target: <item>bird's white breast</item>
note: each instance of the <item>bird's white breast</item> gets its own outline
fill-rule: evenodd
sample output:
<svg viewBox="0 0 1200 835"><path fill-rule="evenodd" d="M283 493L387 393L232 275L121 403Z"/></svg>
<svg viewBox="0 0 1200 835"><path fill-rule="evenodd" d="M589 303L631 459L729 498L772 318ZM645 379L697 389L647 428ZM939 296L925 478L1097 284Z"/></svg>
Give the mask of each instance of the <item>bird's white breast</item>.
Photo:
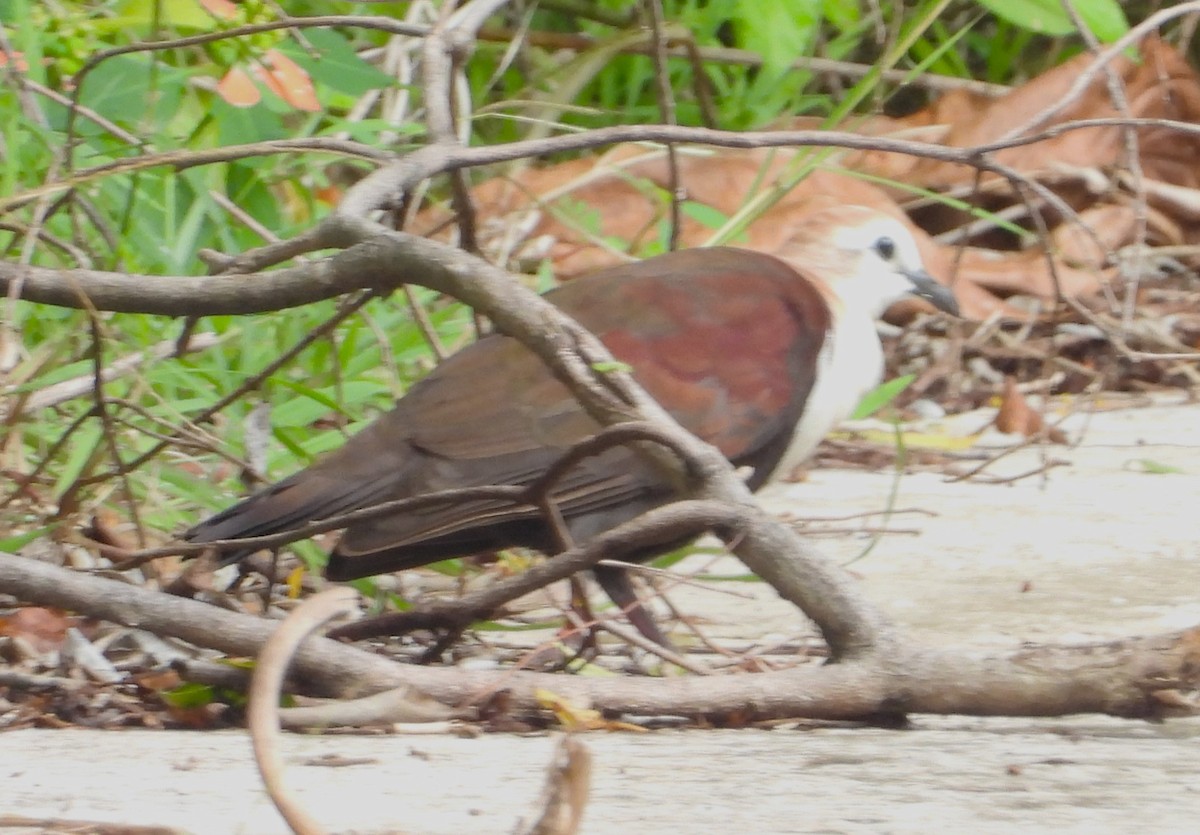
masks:
<svg viewBox="0 0 1200 835"><path fill-rule="evenodd" d="M816 379L791 440L779 463L771 473L770 480L786 477L809 456L823 438L838 424L850 416L864 396L880 383L884 366L882 348L872 319L848 311L835 319L836 325L826 336L818 361Z"/></svg>

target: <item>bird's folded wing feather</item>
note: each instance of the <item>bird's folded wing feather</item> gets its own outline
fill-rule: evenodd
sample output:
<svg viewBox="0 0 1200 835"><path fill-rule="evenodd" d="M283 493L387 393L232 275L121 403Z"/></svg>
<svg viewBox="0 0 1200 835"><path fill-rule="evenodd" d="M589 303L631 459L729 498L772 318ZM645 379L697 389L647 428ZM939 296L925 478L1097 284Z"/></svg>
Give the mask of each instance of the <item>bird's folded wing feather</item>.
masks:
<svg viewBox="0 0 1200 835"><path fill-rule="evenodd" d="M829 312L819 294L788 265L760 253L720 248L688 251L606 270L550 293L551 300L598 335L617 358L631 367L636 379L688 429L713 444L735 463L763 467L785 447L815 377L815 358L829 324ZM537 358L514 339L494 334L453 355L397 402L396 408L316 464L193 528L187 537L201 541L271 533L389 500L459 487L531 483L576 443L596 433L598 426ZM533 517L539 511L502 502L474 502L394 515L352 526L339 550L360 553L394 548L504 520ZM555 501L564 516L602 510L666 488L630 449L618 448L579 463L555 487Z"/></svg>
<svg viewBox="0 0 1200 835"><path fill-rule="evenodd" d="M597 334L618 360L628 364L637 380L687 428L715 445L732 461L758 468L758 481L786 445L815 377L815 361L829 324L829 311L819 293L789 266L767 255L724 248L676 253L670 258L610 269L550 293L550 300ZM397 409L376 425L381 436L394 438L408 428L407 442L422 454L423 492L455 486L531 483L572 446L600 429L569 393L528 350L510 338L494 335L448 359L434 375L410 390ZM616 448L577 464L554 489L555 504L567 516L618 507L652 490L663 494L667 489L630 449ZM477 502L385 518L352 530L340 549L364 552L448 534L475 526L535 516L537 509L496 502ZM630 268L639 269L637 281L627 281Z"/></svg>

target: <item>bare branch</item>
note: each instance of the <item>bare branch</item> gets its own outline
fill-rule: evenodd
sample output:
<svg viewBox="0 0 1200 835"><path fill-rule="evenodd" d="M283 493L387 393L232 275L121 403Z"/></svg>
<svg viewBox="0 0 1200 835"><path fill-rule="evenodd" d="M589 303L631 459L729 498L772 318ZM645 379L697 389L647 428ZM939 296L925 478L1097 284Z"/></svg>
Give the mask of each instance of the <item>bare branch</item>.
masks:
<svg viewBox="0 0 1200 835"><path fill-rule="evenodd" d="M293 654L300 644L327 621L353 611L355 594L351 589L339 587L326 590L308 599L277 628L265 644L259 654L250 690L247 717L256 763L269 796L291 829L299 835L317 835L326 831L310 814L284 780L285 769L280 742L281 729L278 711L278 704L287 668Z"/></svg>
<svg viewBox="0 0 1200 835"><path fill-rule="evenodd" d="M538 711L537 689L549 689L568 700L589 703L599 709L636 715L737 716L744 721L778 718L858 719L900 712L1048 716L1087 712L1153 720L1187 710L1170 693L1200 687L1200 627L1180 632L1089 645L1028 647L1009 654L978 655L955 649L900 645L885 653L824 665L808 664L768 673L671 679L577 677L514 671L486 672L401 665L380 656L322 638L309 638L296 656L296 675L317 693L356 697L401 686L415 687L443 704L465 705L478 695L508 689L515 710ZM194 601L170 597L124 583L0 553L0 588L26 602L60 607L179 638L236 655L256 655L276 624Z"/></svg>

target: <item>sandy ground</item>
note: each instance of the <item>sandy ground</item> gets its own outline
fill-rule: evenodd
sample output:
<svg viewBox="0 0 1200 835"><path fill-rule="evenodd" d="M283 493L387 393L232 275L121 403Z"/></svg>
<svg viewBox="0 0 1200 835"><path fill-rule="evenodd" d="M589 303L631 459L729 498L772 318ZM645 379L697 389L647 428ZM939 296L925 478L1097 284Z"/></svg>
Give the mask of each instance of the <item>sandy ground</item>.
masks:
<svg viewBox="0 0 1200 835"><path fill-rule="evenodd" d="M585 738L594 756L594 789L583 831L592 835L633 832L862 833L953 832L1195 832L1200 823L1200 719L1153 725L1094 717L1048 720L916 717L912 730L806 728L770 731L663 731L646 734L593 734ZM1027 472L1052 457L1067 464L1009 484L949 483L942 474L918 473L901 477L894 505L892 526L909 532L889 534L852 566L870 596L921 640L992 649L1033 641L1071 640L1155 632L1200 624L1200 565L1194 544L1200 479L1200 407L1174 400L1147 407L1074 416L1064 426L1079 446L1020 451L987 470L995 477ZM0 813L176 826L195 833L274 833L286 831L260 786L244 734L66 731L17 731L0 736ZM330 830L359 832L506 833L533 804L553 742L552 737L398 735L382 737L288 737L289 777ZM737 595L687 586L670 592L676 607L704 615L706 633L749 641L805 634L796 614L760 584L719 584ZM823 469L799 484L774 489L765 497L770 508L799 517L834 517L886 507L893 474ZM868 533L817 539L822 550L845 562L863 552ZM958 417L937 431L971 431L987 419L980 414ZM325 755L370 760L335 769L313 759ZM842 529L880 523L874 518L835 523ZM711 569L738 571L730 560Z"/></svg>

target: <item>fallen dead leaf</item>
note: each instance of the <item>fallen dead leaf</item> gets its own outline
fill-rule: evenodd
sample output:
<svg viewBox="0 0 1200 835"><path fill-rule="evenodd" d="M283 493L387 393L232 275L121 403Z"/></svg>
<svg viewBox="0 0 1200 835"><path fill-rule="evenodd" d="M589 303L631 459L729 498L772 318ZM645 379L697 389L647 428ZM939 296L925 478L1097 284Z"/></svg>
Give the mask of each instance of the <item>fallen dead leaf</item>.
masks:
<svg viewBox="0 0 1200 835"><path fill-rule="evenodd" d="M1040 412L1032 408L1017 387L1015 378L1008 376L1005 381L1000 408L996 415L994 423L998 430L1007 434L1018 434L1024 437L1044 436L1053 443L1066 444L1068 440L1063 432L1057 428L1046 425Z"/></svg>

